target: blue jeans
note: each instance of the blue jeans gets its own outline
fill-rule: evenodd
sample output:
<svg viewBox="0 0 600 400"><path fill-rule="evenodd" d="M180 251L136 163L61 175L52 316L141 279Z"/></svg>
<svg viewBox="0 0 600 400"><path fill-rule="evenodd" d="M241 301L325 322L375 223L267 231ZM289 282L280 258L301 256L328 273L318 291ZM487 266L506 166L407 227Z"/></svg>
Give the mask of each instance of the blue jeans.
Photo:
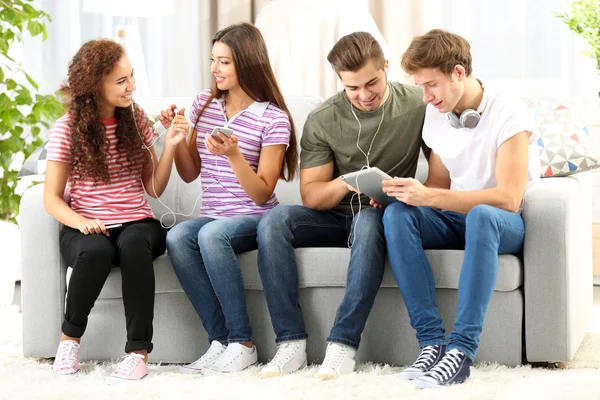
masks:
<svg viewBox="0 0 600 400"><path fill-rule="evenodd" d="M340 343L358 348L361 334L364 328L382 279L385 257L385 243L381 219L384 212L371 208L366 208L361 211L358 218L335 211L319 211L301 206L283 206L279 205L265 214L259 224L258 231L258 260L261 279L277 342L302 339L307 337L302 314L298 300L299 284L297 267L294 248L307 247L347 247L348 238L352 230L353 243L347 277L345 294L337 313L335 322L327 341Z"/></svg>
<svg viewBox="0 0 600 400"><path fill-rule="evenodd" d="M397 201L386 208L383 219L386 240L391 267L407 308L412 326L416 331L417 339L421 347L429 345L446 344L445 332L435 299L435 283L431 267L425 255L424 249L464 249L465 253L458 286L458 307L453 331L449 336L448 349L456 348L473 360L476 354L486 311L493 293L497 276L499 254L515 254L521 252L524 238L524 225L521 215L485 205L478 205L465 214L439 210L428 207L413 207Z"/></svg>
<svg viewBox="0 0 600 400"><path fill-rule="evenodd" d="M257 249L256 232L261 216L237 216L219 219L204 217L188 220L178 224L168 232L166 241L169 256L176 274L184 290L199 316L211 342L216 340L222 343L247 342L253 340L246 305L242 275L236 253Z"/></svg>

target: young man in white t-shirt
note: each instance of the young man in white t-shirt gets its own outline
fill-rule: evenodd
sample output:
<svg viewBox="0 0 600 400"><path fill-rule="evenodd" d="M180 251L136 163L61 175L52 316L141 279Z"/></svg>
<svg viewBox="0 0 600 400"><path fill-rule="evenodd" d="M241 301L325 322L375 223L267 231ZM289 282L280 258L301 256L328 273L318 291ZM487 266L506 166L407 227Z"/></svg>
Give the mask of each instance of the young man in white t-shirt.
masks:
<svg viewBox="0 0 600 400"><path fill-rule="evenodd" d="M539 178L539 160L535 140L536 125L523 101L519 97L485 91L481 81L472 76L470 45L465 39L455 34L436 29L414 39L402 58L402 67L423 90L424 101L428 103L423 130L423 140L431 149L428 178L424 185L412 178L396 178L384 181L384 191L399 200L386 208L383 219L389 259L422 351L417 360L400 374L420 387L438 387L461 383L470 375L470 367L476 354L485 314L495 286L498 266L498 254L518 254L523 250L524 226L520 212L524 191ZM436 302L434 276L424 252L426 248L449 249L464 249L465 253L458 288L458 305L454 329L447 340Z"/></svg>

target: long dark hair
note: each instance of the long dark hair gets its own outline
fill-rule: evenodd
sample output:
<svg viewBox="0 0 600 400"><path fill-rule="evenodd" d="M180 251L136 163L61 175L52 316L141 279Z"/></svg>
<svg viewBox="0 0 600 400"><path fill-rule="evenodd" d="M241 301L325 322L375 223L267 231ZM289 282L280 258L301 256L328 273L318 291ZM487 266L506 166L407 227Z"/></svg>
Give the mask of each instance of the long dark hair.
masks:
<svg viewBox="0 0 600 400"><path fill-rule="evenodd" d="M103 39L86 42L78 51L69 64L67 80L63 83L60 89L65 107L71 115L68 124L72 134L71 147L72 160L69 171L75 171L76 179L92 178L95 182L110 183L108 166L106 160L108 145L105 126L100 122L99 105L102 94L102 86L105 79L125 53L124 47L111 40ZM118 122L116 133L118 141L117 150L125 152L128 162L125 167L131 170L138 170L149 156L142 147L142 141L136 129L136 121L141 131L147 126L143 111L134 104L134 114L130 108L116 107L115 116Z"/></svg>
<svg viewBox="0 0 600 400"><path fill-rule="evenodd" d="M211 43L220 42L228 46L231 50L238 81L241 88L249 97L259 102L268 101L276 105L288 115L291 127L291 132L289 144L285 154L283 167L279 178L289 181L293 180L297 173L298 157L297 143L293 121L280 90L271 67L265 42L259 30L250 23L240 23L225 28L216 33ZM201 115L209 104L215 98L222 98L228 93L217 88L216 83L214 84L211 95L198 114L194 126L195 130Z"/></svg>

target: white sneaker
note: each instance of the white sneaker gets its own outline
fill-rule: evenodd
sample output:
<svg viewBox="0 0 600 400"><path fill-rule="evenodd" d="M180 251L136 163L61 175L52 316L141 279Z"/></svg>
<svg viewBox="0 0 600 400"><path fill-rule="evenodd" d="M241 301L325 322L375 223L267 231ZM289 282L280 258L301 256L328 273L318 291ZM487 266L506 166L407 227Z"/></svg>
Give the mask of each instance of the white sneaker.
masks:
<svg viewBox="0 0 600 400"><path fill-rule="evenodd" d="M202 373L208 375L222 373L239 372L257 363L257 353L255 345L251 349L239 343L230 343L223 353L212 363L203 368L202 369Z"/></svg>
<svg viewBox="0 0 600 400"><path fill-rule="evenodd" d="M276 354L272 360L260 371L259 376L261 378L277 377L294 372L306 366L307 361L306 348L306 340L289 341L279 344Z"/></svg>
<svg viewBox="0 0 600 400"><path fill-rule="evenodd" d="M203 355L197 360L190 364L179 367L179 372L182 373L194 374L201 373L201 369L213 363L225 350L227 346L225 346L221 343L215 340L213 340L209 348L204 355Z"/></svg>
<svg viewBox="0 0 600 400"><path fill-rule="evenodd" d="M349 346L338 343L329 343L327 347L325 358L322 365L317 371L314 376L319 379L324 380L332 380L337 378L342 375L353 373L356 363L354 359L356 350Z"/></svg>

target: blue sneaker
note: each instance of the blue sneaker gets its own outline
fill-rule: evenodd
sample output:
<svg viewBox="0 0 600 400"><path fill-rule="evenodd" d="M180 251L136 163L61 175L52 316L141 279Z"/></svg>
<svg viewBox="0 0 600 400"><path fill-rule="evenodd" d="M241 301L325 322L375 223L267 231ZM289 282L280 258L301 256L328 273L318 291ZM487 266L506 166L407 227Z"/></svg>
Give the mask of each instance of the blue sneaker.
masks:
<svg viewBox="0 0 600 400"><path fill-rule="evenodd" d="M422 348L421 352L417 359L411 366L406 368L396 376L411 380L416 379L422 376L432 368L443 358L446 349L446 345L430 345Z"/></svg>
<svg viewBox="0 0 600 400"><path fill-rule="evenodd" d="M456 349L450 349L444 356L431 370L421 377L413 381L418 388L439 388L464 382L470 375L470 368L472 361L463 353Z"/></svg>

